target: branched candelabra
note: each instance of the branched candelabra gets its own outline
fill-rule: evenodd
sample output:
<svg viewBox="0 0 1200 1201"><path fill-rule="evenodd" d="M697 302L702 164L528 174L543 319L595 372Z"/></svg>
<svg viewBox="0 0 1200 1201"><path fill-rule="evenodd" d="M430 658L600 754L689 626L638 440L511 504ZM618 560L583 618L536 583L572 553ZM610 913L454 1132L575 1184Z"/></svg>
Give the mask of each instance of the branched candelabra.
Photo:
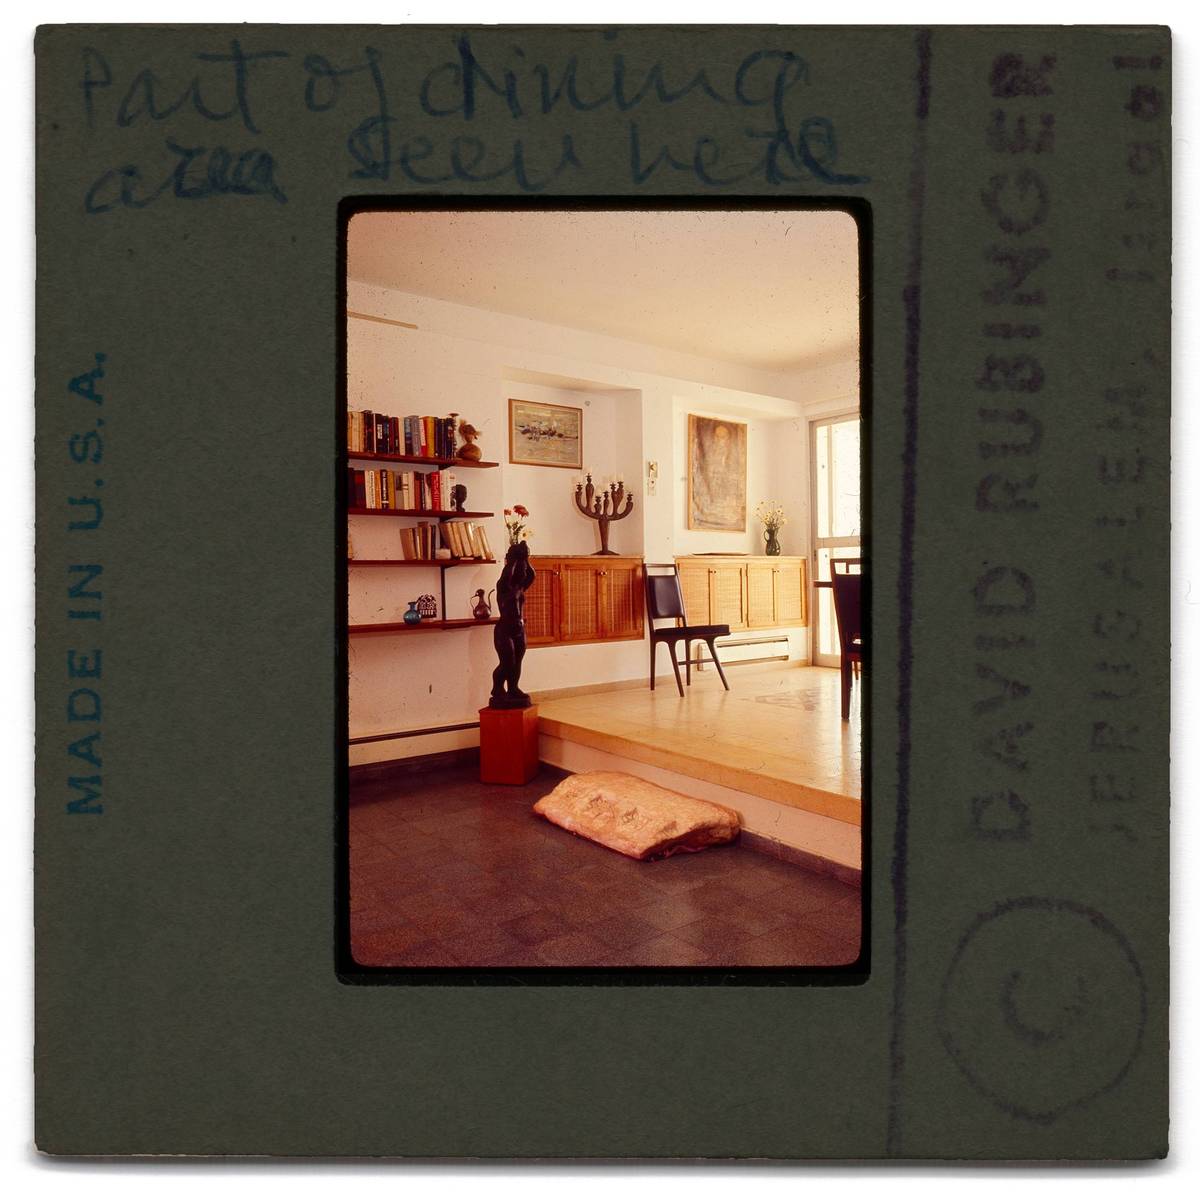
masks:
<svg viewBox="0 0 1200 1201"><path fill-rule="evenodd" d="M593 484L591 474L587 473L586 484L576 484L574 499L577 507L582 514L598 522L602 547L598 553L602 555L616 555L608 546L610 522L619 520L629 515L633 507L633 495L625 493L623 481L619 481L597 492Z"/></svg>

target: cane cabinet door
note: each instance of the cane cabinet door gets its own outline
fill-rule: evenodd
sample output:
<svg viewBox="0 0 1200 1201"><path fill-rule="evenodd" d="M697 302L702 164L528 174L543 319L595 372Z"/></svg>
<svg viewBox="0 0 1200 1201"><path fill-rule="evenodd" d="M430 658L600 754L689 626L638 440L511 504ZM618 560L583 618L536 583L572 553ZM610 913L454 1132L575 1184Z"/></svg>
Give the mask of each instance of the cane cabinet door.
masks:
<svg viewBox="0 0 1200 1201"><path fill-rule="evenodd" d="M709 609L709 579L707 563L690 559L680 559L677 564L679 581L682 593L687 622L693 625L710 624Z"/></svg>
<svg viewBox="0 0 1200 1201"><path fill-rule="evenodd" d="M806 560L802 558L784 560L778 567L776 577L776 624L783 626L802 626L807 624L807 583Z"/></svg>
<svg viewBox="0 0 1200 1201"><path fill-rule="evenodd" d="M597 577L602 637L613 640L640 638L644 636L644 601L642 564L640 560L610 559L597 568Z"/></svg>
<svg viewBox="0 0 1200 1201"><path fill-rule="evenodd" d="M709 621L714 624L727 624L731 630L746 628L745 595L745 574L744 565L739 563L722 563L709 565Z"/></svg>
<svg viewBox="0 0 1200 1201"><path fill-rule="evenodd" d="M602 638L602 633L598 577L595 562L562 560L559 566L558 582L559 602L559 640L563 642L596 641Z"/></svg>
<svg viewBox="0 0 1200 1201"><path fill-rule="evenodd" d="M752 627L769 627L775 623L777 567L767 561L758 560L746 563L746 616L747 624Z"/></svg>
<svg viewBox="0 0 1200 1201"><path fill-rule="evenodd" d="M559 563L555 560L530 557L535 573L534 584L526 591L524 613L527 646L550 644L558 640L559 619L558 610L558 589Z"/></svg>

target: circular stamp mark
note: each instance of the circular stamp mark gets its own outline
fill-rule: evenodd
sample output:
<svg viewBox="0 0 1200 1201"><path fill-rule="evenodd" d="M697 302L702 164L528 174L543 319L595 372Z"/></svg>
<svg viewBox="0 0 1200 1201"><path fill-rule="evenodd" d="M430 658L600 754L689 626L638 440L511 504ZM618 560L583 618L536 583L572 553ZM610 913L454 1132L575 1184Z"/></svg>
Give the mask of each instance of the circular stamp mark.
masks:
<svg viewBox="0 0 1200 1201"><path fill-rule="evenodd" d="M1113 1089L1124 1078L1141 1048L1147 1013L1146 988L1142 970L1127 939L1106 917L1088 906L1054 898L1024 897L1005 901L973 920L960 938L942 986L938 1011L938 1031L948 1053L973 1087L1002 1111L1043 1125Z"/></svg>

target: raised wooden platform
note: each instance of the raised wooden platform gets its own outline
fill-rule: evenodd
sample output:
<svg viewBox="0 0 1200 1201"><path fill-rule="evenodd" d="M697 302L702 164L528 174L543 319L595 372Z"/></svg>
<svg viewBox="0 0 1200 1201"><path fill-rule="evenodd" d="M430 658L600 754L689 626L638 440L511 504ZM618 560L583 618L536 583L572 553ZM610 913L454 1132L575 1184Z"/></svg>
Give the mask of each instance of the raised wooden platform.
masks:
<svg viewBox="0 0 1200 1201"><path fill-rule="evenodd" d="M693 673L693 684L682 700L673 689L624 689L539 701L544 760L577 770L602 766L598 756L654 769L646 775L678 789L680 777L705 783L694 794L739 808L748 827L770 835L788 827L797 832L793 841L823 855L813 842L831 831L832 842L844 848L858 843L861 824L861 733L856 688L851 722L840 720L838 671L833 669L780 665L730 670L731 691L725 692L714 672ZM796 812L790 819L774 807ZM592 762L577 748L588 748Z"/></svg>

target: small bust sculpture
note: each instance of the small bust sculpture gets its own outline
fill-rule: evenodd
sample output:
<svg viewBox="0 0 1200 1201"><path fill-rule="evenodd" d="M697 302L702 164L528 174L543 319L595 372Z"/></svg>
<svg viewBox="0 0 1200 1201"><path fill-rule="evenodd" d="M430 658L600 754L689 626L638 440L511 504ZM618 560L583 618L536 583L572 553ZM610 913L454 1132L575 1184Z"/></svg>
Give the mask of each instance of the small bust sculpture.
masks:
<svg viewBox="0 0 1200 1201"><path fill-rule="evenodd" d="M523 617L525 594L534 581L535 573L529 561L528 543L519 542L508 547L503 571L497 583L496 596L499 618L494 630L494 644L498 657L498 665L493 673L493 685L489 704L491 708L505 709L528 708L532 699L518 687L521 668L526 649L526 638Z"/></svg>
<svg viewBox="0 0 1200 1201"><path fill-rule="evenodd" d="M479 431L464 419L459 422L458 431L465 443L457 449L457 458L469 461L480 461L482 452L475 442L479 435Z"/></svg>

